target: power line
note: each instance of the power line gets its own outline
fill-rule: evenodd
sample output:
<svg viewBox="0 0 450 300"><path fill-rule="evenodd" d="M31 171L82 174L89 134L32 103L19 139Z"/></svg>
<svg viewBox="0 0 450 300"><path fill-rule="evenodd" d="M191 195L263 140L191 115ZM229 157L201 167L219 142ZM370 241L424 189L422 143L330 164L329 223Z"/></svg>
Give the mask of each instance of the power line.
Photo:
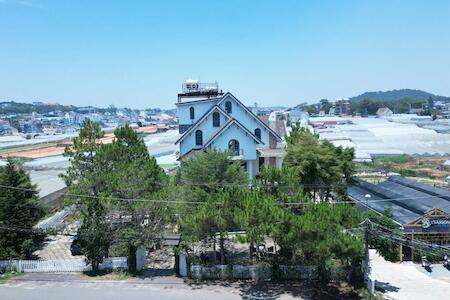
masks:
<svg viewBox="0 0 450 300"><path fill-rule="evenodd" d="M379 237L387 239L400 245L401 244L415 249L424 251L428 251L432 254L431 250L438 252L437 254L444 254L450 251L450 248L435 244L428 243L422 240L418 239L411 240L406 238L402 233L398 232L394 232L394 230L381 225L377 223L371 221L370 224L374 226L370 226L370 230L375 232L378 238ZM373 227L379 227L384 230L377 229ZM360 227L360 231L364 229Z"/></svg>
<svg viewBox="0 0 450 300"><path fill-rule="evenodd" d="M79 194L59 192L54 192L54 194L58 194L62 196L74 197L87 198L100 199L121 201L132 202L157 202L175 204L202 204L207 203L200 201L190 201L172 200L156 199L136 198L132 198L110 197L111 196L104 197L92 195L84 194ZM427 199L431 196L424 196L420 197L412 197L398 198L378 199L368 200L367 203L389 202L394 201L403 201L423 199ZM312 204L312 202L279 202L278 205L308 205ZM15 187L14 186L0 185L0 188L12 189L26 191L31 191L35 192L34 189ZM339 201L325 202L331 204L353 204L360 201L349 200L344 201ZM450 202L449 204L443 208L450 206Z"/></svg>

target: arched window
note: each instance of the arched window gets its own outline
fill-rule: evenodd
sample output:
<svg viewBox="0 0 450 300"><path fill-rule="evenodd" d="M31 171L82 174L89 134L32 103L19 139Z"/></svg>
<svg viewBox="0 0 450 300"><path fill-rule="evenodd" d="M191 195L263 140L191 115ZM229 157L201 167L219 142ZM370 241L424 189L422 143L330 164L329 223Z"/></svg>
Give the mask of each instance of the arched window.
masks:
<svg viewBox="0 0 450 300"><path fill-rule="evenodd" d="M213 116L213 127L220 127L220 116L219 112L214 112L212 116Z"/></svg>
<svg viewBox="0 0 450 300"><path fill-rule="evenodd" d="M239 142L237 140L233 139L229 141L228 146L229 150L231 155L235 156L239 155Z"/></svg>
<svg viewBox="0 0 450 300"><path fill-rule="evenodd" d="M195 135L195 139L196 145L200 145L200 147L203 143L203 139L202 132L201 130L196 130Z"/></svg>
<svg viewBox="0 0 450 300"><path fill-rule="evenodd" d="M225 104L225 111L228 113L232 113L232 105L231 101L226 101Z"/></svg>
<svg viewBox="0 0 450 300"><path fill-rule="evenodd" d="M260 140L261 138L261 130L258 128L257 127L254 131L255 136L259 138Z"/></svg>
<svg viewBox="0 0 450 300"><path fill-rule="evenodd" d="M195 119L195 112L194 107L190 107L189 111L190 109L190 118L191 120Z"/></svg>

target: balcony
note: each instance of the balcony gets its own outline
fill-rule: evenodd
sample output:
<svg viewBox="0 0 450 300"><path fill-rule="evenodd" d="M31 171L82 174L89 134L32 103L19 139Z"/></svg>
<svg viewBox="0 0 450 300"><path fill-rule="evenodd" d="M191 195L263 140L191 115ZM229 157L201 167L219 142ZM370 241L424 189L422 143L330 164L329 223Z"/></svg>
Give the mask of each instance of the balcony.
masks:
<svg viewBox="0 0 450 300"><path fill-rule="evenodd" d="M229 152L230 150L230 154L229 159L232 160L240 160L244 159L244 149L242 148L238 149L232 150L230 148Z"/></svg>

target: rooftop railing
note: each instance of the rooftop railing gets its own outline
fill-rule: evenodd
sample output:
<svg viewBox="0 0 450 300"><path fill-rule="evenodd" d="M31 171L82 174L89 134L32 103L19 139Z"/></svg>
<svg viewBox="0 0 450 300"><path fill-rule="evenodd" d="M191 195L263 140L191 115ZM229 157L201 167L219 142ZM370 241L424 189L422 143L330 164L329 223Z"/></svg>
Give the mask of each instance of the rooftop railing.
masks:
<svg viewBox="0 0 450 300"><path fill-rule="evenodd" d="M188 93L193 92L191 93L204 92L218 92L219 90L219 86L217 82L211 83L204 83L196 82L192 81L194 82L187 82L183 83L182 88L182 92L184 93Z"/></svg>

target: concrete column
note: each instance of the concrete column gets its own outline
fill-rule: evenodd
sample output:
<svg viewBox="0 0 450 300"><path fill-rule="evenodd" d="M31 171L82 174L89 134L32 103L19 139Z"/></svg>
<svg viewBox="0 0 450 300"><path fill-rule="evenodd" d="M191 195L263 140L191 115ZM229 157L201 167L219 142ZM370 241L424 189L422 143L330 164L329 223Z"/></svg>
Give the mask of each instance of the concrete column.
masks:
<svg viewBox="0 0 450 300"><path fill-rule="evenodd" d="M284 158L277 157L276 160L276 167L280 169L282 167L283 159Z"/></svg>
<svg viewBox="0 0 450 300"><path fill-rule="evenodd" d="M247 162L246 160L247 169L249 180L252 180L254 176L253 167L253 162L252 160L248 160Z"/></svg>
<svg viewBox="0 0 450 300"><path fill-rule="evenodd" d="M187 269L187 259L186 254L180 254L179 257L179 273L181 277L187 277L188 274Z"/></svg>
<svg viewBox="0 0 450 300"><path fill-rule="evenodd" d="M142 245L138 247L136 251L136 269L137 271L141 271L145 266L146 260L146 248Z"/></svg>

